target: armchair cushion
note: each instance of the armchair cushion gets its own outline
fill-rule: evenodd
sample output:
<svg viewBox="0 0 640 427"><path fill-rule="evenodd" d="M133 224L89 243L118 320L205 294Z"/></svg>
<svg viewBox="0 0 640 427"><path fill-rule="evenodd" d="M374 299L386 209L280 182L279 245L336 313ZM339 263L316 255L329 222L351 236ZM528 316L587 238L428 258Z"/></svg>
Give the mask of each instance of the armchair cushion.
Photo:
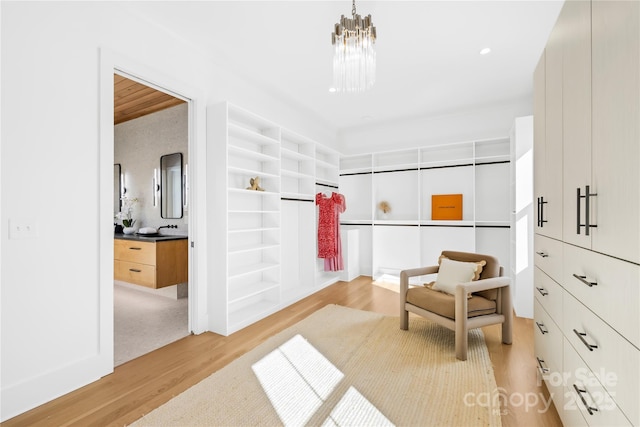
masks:
<svg viewBox="0 0 640 427"><path fill-rule="evenodd" d="M461 283L466 283L479 278L485 262L463 262L452 260L446 257L441 257L437 278L432 289L454 295L456 286Z"/></svg>
<svg viewBox="0 0 640 427"><path fill-rule="evenodd" d="M411 304L444 317L455 320L455 296L425 287L410 287L406 294L406 301ZM468 317L472 317L496 313L497 309L496 305L496 301L486 299L474 293L467 301L468 307Z"/></svg>

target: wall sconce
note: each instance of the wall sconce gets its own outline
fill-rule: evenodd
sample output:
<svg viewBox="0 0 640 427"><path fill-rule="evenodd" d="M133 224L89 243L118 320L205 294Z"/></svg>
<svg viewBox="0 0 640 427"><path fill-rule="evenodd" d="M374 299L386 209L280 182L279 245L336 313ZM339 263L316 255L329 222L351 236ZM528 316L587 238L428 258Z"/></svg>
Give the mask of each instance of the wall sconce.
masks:
<svg viewBox="0 0 640 427"><path fill-rule="evenodd" d="M125 176L124 173L121 173L120 179L121 189L120 187L120 192L121 196L124 196L126 194L125 179L124 181Z"/></svg>
<svg viewBox="0 0 640 427"><path fill-rule="evenodd" d="M188 164L185 164L184 168L183 181L183 205L185 209L188 205L188 193L189 189L188 176Z"/></svg>
<svg viewBox="0 0 640 427"><path fill-rule="evenodd" d="M152 182L153 205L155 207L159 206L158 205L158 194L160 190L160 183L159 170L156 168L154 168Z"/></svg>

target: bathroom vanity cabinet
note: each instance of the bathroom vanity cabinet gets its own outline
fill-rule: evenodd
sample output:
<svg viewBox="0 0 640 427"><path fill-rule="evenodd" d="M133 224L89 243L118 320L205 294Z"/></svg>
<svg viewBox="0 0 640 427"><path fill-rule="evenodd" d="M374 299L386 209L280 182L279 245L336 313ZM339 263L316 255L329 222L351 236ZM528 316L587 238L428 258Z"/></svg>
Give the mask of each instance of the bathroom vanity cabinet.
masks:
<svg viewBox="0 0 640 427"><path fill-rule="evenodd" d="M143 237L127 235L116 235L114 241L114 279L152 288L161 288L181 283L188 282L188 241L186 236L171 236Z"/></svg>

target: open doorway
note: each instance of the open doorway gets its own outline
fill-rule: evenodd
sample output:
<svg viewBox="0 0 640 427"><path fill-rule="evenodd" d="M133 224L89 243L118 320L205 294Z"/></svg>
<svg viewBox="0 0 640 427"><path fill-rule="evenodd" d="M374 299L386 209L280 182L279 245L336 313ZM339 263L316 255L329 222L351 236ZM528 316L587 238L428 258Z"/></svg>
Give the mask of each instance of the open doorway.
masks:
<svg viewBox="0 0 640 427"><path fill-rule="evenodd" d="M114 367L189 335L188 234L188 184L189 113L190 103L186 100L129 75L114 73L114 191L120 196L118 203L114 197L114 358Z"/></svg>

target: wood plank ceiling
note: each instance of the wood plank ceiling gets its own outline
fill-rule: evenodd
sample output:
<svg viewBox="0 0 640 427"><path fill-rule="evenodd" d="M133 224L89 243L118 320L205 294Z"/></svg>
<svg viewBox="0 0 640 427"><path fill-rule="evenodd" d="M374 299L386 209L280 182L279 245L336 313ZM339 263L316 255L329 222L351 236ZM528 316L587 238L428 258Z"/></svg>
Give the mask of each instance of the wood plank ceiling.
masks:
<svg viewBox="0 0 640 427"><path fill-rule="evenodd" d="M184 103L185 101L122 76L114 74L114 124L118 124L178 105Z"/></svg>

